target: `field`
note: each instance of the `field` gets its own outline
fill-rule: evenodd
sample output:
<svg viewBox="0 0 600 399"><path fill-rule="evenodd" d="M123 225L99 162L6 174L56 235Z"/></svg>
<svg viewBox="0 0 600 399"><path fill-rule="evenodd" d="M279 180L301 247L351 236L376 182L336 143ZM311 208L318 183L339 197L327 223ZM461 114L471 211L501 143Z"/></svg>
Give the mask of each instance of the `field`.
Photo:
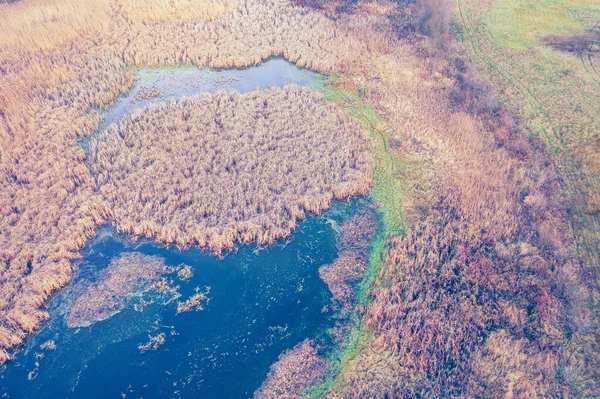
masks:
<svg viewBox="0 0 600 399"><path fill-rule="evenodd" d="M599 183L600 173L596 149L600 124L597 105L599 98L600 71L598 64L597 32L600 7L588 1L544 1L534 5L513 1L502 2L487 8L480 3L476 5L468 1L458 3L459 14L456 19L457 31L466 53L481 74L490 80L498 93L498 97L517 116L528 133L543 140L559 170L574 211L572 228L580 238L581 250L586 251L592 264L600 266L597 256L600 203ZM569 53L545 44L554 37L577 37L591 32L580 48L573 47Z"/></svg>
<svg viewBox="0 0 600 399"><path fill-rule="evenodd" d="M46 298L68 282L78 252L99 225L108 221L127 232L184 247L194 244L219 252L239 241L266 244L289 233L297 217L326 208L332 199L368 192L382 217L382 233L373 236L368 266L360 255L355 270L366 271L354 301L348 302L352 323L326 359L307 341L280 356L258 396L273 397L279 392L320 397L491 397L495 398L596 397L600 391L599 290L600 201L598 20L600 8L588 1L445 1L351 2L259 0L204 2L191 13L192 2L155 2L143 10L136 1L57 3L25 1L0 6L0 19L15 21L0 27L0 206L0 265L0 362L10 359L11 351L47 317L42 307ZM330 75L321 94L292 87L248 94L218 94L147 108L92 142L91 172L76 139L91 136L100 124L99 109L106 108L133 83L132 66L193 64L221 68L253 65L277 55L301 66ZM253 159L262 160L252 173L240 177L236 197L207 191L204 204L192 195L210 177L217 188L238 174L238 163L250 167ZM346 288L336 274L354 270L343 256L322 274L341 299ZM286 165L291 187L276 187L282 172L263 159L266 150ZM221 157L205 164L193 162L204 152L185 140L189 134ZM289 377L302 361L309 365L308 375ZM285 146L289 130L306 139ZM265 148L252 144L248 131L256 131ZM249 214L240 204L253 204ZM238 159L227 152L247 154ZM346 142L343 152L334 144Z"/></svg>
<svg viewBox="0 0 600 399"><path fill-rule="evenodd" d="M556 168L562 189L563 211L573 243L565 250L583 266L590 295L588 299L593 305L595 316L597 320L598 286L600 267L598 252L600 234L600 167L598 155L600 127L598 104L600 100L599 32L600 6L588 1L547 1L530 4L525 2L509 1L492 4L459 1L456 22L456 31L465 55L481 75L490 81L499 98L516 117L528 135L540 139L544 144ZM588 359L588 366L597 364L598 335L592 328L585 340L575 343L584 347L580 349L595 360Z"/></svg>

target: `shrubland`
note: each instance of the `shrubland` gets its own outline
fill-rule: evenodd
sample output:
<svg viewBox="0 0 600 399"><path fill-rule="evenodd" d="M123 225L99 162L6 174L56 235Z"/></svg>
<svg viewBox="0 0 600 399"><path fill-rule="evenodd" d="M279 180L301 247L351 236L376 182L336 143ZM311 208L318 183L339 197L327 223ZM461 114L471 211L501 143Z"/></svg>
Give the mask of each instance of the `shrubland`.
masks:
<svg viewBox="0 0 600 399"><path fill-rule="evenodd" d="M400 3L360 7L360 13L338 12L333 18L327 8L300 7L281 0L246 0L230 13L203 19L180 21L158 18L138 23L127 18L122 8L110 3L108 28L83 21L85 36L66 36L56 44L42 46L15 38L1 44L0 79L0 266L0 347L8 349L17 345L48 316L41 308L46 297L69 281L74 258L96 227L119 214L85 166L85 156L75 139L90 135L99 125L99 108L106 107L133 82L132 65L170 65L184 62L216 67L251 66L271 56L282 56L298 65L334 75L336 79L326 100L347 111L373 133L373 198L382 211L386 236L378 245L370 266L359 345L345 353L339 373L323 392L328 397L566 397L592 397L598 393L597 319L594 306L597 297L594 238L577 248L574 244L578 230L569 223L572 208L589 216L585 231L588 237L597 237L596 196L566 195L581 187L595 191L595 155L581 142L595 143L594 127L566 142L582 159L580 172L556 161L555 145L522 131L523 121L549 119L569 130L578 111L590 115L594 101L582 102L578 109L564 102L580 89L593 99L592 86L577 85L580 69L557 76L575 83L562 87L564 97L538 86L535 97L518 82L505 90L523 93L525 106L515 117L472 83L474 72L447 54L455 48L454 35L398 35L389 13L399 12ZM513 82L516 72L537 76L534 64L518 65L496 71ZM537 106L539 98L551 99L566 112L548 114ZM18 13L24 1L0 6L3 21ZM480 53L481 41L473 38L474 51L488 67L490 60ZM467 18L461 34L471 37L471 21ZM40 29L52 29L50 21L41 20ZM590 256L578 257L578 248L584 248ZM587 184L578 185L577 172ZM173 153L189 151L173 146ZM0 360L8 359L8 352L2 352Z"/></svg>

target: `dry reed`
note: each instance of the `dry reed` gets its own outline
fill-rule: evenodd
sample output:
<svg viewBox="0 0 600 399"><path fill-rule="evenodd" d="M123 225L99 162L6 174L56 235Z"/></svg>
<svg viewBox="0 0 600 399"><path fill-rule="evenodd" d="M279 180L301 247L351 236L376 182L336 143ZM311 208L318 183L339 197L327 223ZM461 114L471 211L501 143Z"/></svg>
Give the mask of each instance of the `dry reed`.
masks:
<svg viewBox="0 0 600 399"><path fill-rule="evenodd" d="M338 256L332 264L325 265L319 268L319 275L324 280L332 294L333 300L340 304L345 312L351 312L356 310L356 299L353 284L362 279L367 268L369 260L368 251L376 231L376 224L374 210L369 204L364 206L358 212L340 226L336 242L336 246L338 250Z"/></svg>
<svg viewBox="0 0 600 399"><path fill-rule="evenodd" d="M327 361L319 357L317 350L308 339L296 345L293 349L291 349L281 354L276 362L271 367L266 380L254 394L254 398L261 399L276 399L280 398L291 399L298 399L302 398L302 390L307 387L315 383L321 376L327 365Z"/></svg>
<svg viewBox="0 0 600 399"><path fill-rule="evenodd" d="M112 260L108 266L99 273L98 280L93 283L85 281L75 286L67 317L67 323L71 326L86 326L110 317L123 308L125 295L137 292L155 281L166 269L162 257L150 256L135 252L127 252Z"/></svg>
<svg viewBox="0 0 600 399"><path fill-rule="evenodd" d="M7 350L17 345L48 316L40 307L46 297L69 281L72 261L97 225L112 217L114 199L105 202L84 163L85 156L74 140L92 134L100 120L93 107L106 107L130 86L133 76L130 66L188 62L216 67L249 66L276 55L318 71L345 73L346 88L362 87L362 100L376 109L387 123L386 137L402 144L385 150L419 164L419 180L407 185L416 204L406 204L411 215L419 220L404 238L391 238L386 265L364 320L374 335L345 367L340 378L344 383L332 396L371 397L387 393L389 397L483 396L495 392L499 396L565 396L575 384L583 351L572 350L582 344L588 353L596 348L585 333L591 329L585 280L590 267L573 260L561 212L569 205L560 203L560 184L541 147L524 136L516 123L499 108L479 109L480 100L470 94L468 80L457 62L436 55L434 44L423 38L410 42L396 38L393 23L383 14L367 12L328 19L323 11L297 7L283 0L246 0L234 11L208 20L180 21L151 17L144 23L131 23L122 8L78 2L85 10L53 20L17 4L0 5L1 21L25 19L32 23L0 25L13 30L0 38L0 227L0 362L9 359ZM598 392L596 379L582 376L584 393ZM174 224L164 240L176 240L181 220L164 220ZM75 21L70 28L54 33L64 19ZM234 240L238 232L231 229L224 242ZM187 162L168 171L184 173ZM91 10L98 10L98 19L85 19ZM435 40L447 40L451 49L452 39L443 34ZM447 20L440 18L435 26L443 28ZM120 214L121 220L136 216ZM179 212L167 211L165 217Z"/></svg>
<svg viewBox="0 0 600 399"><path fill-rule="evenodd" d="M233 247L234 242L268 244L289 234L306 212L317 212L328 207L332 199L367 193L370 184L372 167L368 152L370 139L360 126L331 105L325 105L317 93L294 86L281 89L272 89L243 94L233 91L221 92L145 108L90 143L92 169L99 186L99 191L111 209L111 214L119 230L182 247L193 245L207 248L217 253Z"/></svg>

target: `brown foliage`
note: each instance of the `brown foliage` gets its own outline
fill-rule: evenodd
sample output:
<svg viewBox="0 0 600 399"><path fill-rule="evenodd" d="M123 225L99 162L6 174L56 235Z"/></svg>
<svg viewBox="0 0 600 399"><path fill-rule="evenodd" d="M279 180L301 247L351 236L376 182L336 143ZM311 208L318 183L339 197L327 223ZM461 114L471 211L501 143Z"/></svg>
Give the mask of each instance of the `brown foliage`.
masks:
<svg viewBox="0 0 600 399"><path fill-rule="evenodd" d="M565 313L562 284L550 265L534 250L514 244L508 247L489 241L470 230L466 223L454 219L452 210L442 206L442 210L412 228L402 240L394 240L387 261L389 268L385 272L384 285L376 291L366 319L376 336L370 345L374 353L381 353L387 365L382 372L367 366L371 361L367 355L357 362L348 377L352 387L347 393L347 397L364 397L376 392L389 397L562 397L564 385L561 389L556 372L558 364L571 361L560 349L566 327L561 315ZM390 375L400 375L399 379L389 381Z"/></svg>
<svg viewBox="0 0 600 399"><path fill-rule="evenodd" d="M287 351L280 355L278 360L272 365L266 380L254 394L254 398L261 399L298 399L302 398L301 392L305 388L315 383L321 376L327 365L327 361L319 357L316 349L308 339L296 345L293 349Z"/></svg>
<svg viewBox="0 0 600 399"><path fill-rule="evenodd" d="M600 23L592 28L580 34L568 36L556 36L558 35L547 36L543 38L544 44L559 50L576 54L576 55L580 55L584 52L600 52L600 45L596 43L600 35Z"/></svg>
<svg viewBox="0 0 600 399"><path fill-rule="evenodd" d="M312 91L289 85L284 89L272 89L243 94L233 91L208 94L174 103L149 107L138 112L90 144L92 170L117 226L120 230L182 247L197 245L218 252L233 247L234 242L268 244L289 234L296 222L308 212L317 212L328 207L332 199L367 193L370 184L372 167L368 151L370 140L358 124L332 106L324 104L319 95Z"/></svg>
<svg viewBox="0 0 600 399"><path fill-rule="evenodd" d="M355 310L354 290L351 284L357 282L363 277L368 265L368 251L376 230L374 210L370 205L365 205L357 213L339 227L339 233L336 239L336 246L338 250L338 256L332 264L322 266L319 270L320 277L324 280L332 294L334 300L341 304L344 310L348 312Z"/></svg>
<svg viewBox="0 0 600 399"><path fill-rule="evenodd" d="M209 300L207 296L210 291L210 287L208 287L202 292L199 287L196 286L195 293L183 302L178 302L177 307L177 314L184 312L195 311L200 311L204 310L203 303Z"/></svg>
<svg viewBox="0 0 600 399"><path fill-rule="evenodd" d="M164 333L160 333L154 336L149 335L148 337L149 339L147 343L137 345L139 350L141 354L147 351L152 350L152 351L156 350L166 342L166 334Z"/></svg>

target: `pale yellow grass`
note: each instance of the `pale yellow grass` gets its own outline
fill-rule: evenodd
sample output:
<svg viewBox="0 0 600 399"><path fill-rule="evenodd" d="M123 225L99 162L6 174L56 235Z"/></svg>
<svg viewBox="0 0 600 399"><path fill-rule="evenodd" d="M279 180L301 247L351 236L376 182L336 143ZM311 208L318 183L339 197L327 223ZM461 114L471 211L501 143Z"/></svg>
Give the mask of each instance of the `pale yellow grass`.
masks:
<svg viewBox="0 0 600 399"><path fill-rule="evenodd" d="M109 27L110 23L109 15L110 7L109 0L23 0L16 3L0 5L0 49L5 51L9 49L19 50L24 49L50 49L65 43L76 38L98 32Z"/></svg>
<svg viewBox="0 0 600 399"><path fill-rule="evenodd" d="M234 10L238 3L238 0L152 0L148 1L142 0L118 0L126 16L130 22L165 21L171 21L178 20L182 21L197 20L209 20L217 16L228 12Z"/></svg>
<svg viewBox="0 0 600 399"><path fill-rule="evenodd" d="M205 21L234 10L238 4L238 0L82 0L23 0L17 3L0 4L0 53L5 52L27 50L50 50L76 39L115 28L114 21L110 21L113 7L117 5L130 22L199 21Z"/></svg>

